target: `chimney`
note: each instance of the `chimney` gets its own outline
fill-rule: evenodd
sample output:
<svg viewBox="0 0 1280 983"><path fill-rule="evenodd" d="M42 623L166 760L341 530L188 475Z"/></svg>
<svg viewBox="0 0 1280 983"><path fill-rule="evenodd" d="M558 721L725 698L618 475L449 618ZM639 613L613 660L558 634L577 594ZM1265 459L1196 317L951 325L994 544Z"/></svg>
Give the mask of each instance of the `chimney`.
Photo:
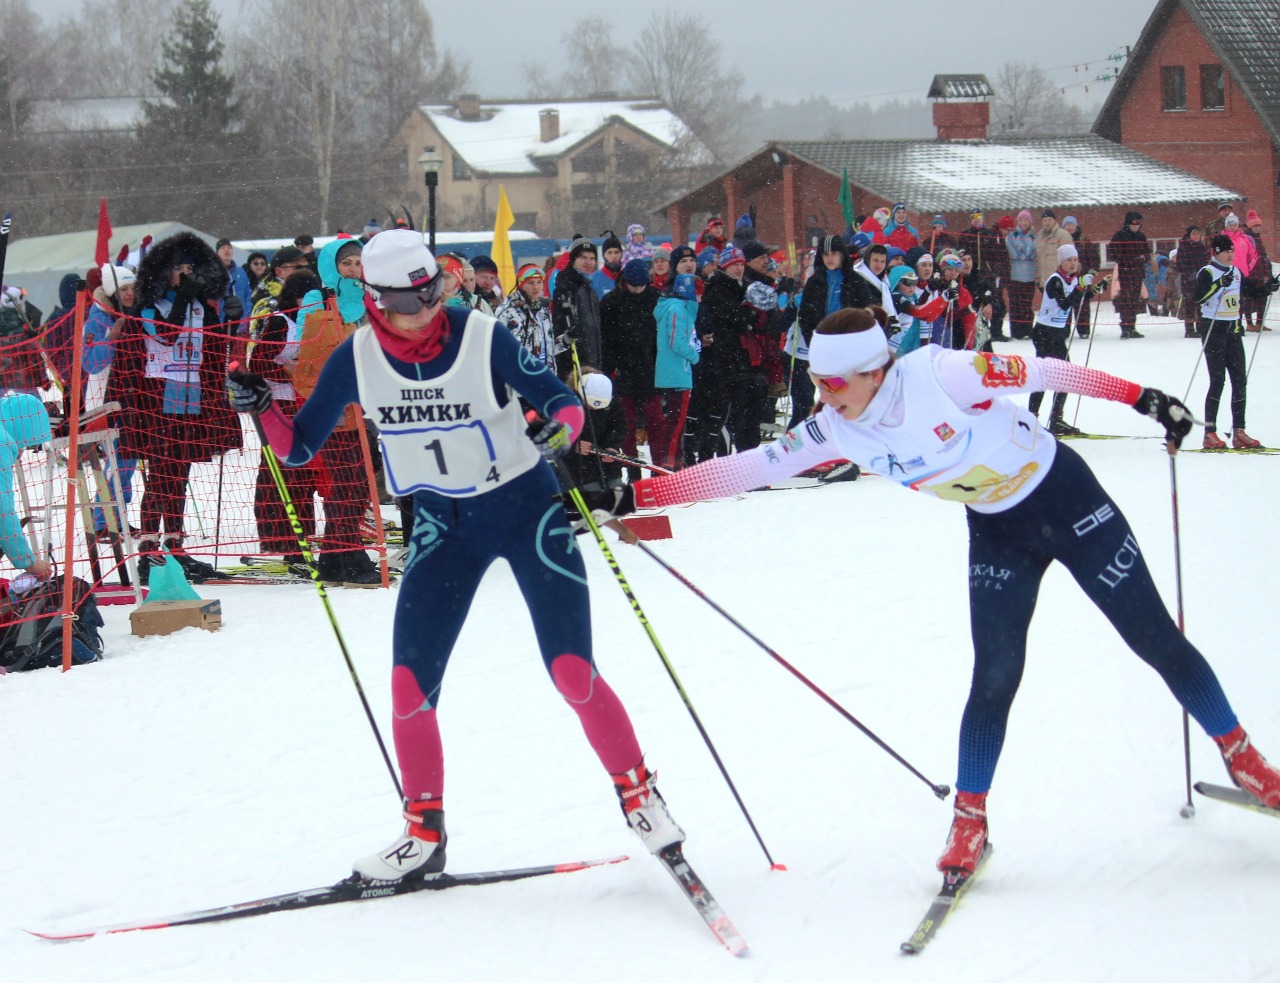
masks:
<svg viewBox="0 0 1280 983"><path fill-rule="evenodd" d="M459 117L464 120L476 120L480 118L480 98L478 94L472 93L463 93L458 96L456 106Z"/></svg>
<svg viewBox="0 0 1280 983"><path fill-rule="evenodd" d="M552 142L560 137L560 115L558 109L543 109L539 114L540 132L540 142L545 143Z"/></svg>
<svg viewBox="0 0 1280 983"><path fill-rule="evenodd" d="M939 75L934 77L927 96L933 101L932 114L938 141L971 140L987 140L990 118L990 105L988 100L994 93L985 75Z"/></svg>

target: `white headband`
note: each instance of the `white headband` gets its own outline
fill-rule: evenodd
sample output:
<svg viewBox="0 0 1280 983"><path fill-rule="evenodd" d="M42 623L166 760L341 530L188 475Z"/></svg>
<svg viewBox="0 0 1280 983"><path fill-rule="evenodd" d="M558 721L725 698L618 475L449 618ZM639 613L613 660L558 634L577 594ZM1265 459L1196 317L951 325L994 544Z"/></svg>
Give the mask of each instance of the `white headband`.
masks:
<svg viewBox="0 0 1280 983"><path fill-rule="evenodd" d="M889 357L888 343L883 330L877 324L866 330L847 334L833 335L815 332L809 347L810 370L816 375L829 376L847 376L855 373L870 372L885 365Z"/></svg>

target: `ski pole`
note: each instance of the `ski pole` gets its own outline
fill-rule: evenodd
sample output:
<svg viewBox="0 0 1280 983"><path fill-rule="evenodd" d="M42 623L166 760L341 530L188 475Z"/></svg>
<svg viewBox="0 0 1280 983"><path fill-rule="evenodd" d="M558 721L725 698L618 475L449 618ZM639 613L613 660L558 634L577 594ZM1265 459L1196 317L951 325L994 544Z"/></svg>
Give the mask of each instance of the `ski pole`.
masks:
<svg viewBox="0 0 1280 983"><path fill-rule="evenodd" d="M1169 456L1174 550L1176 602L1179 631L1185 636L1185 625L1182 582L1182 570L1180 550L1180 532L1176 466L1175 460L1177 448L1172 441L1168 441L1167 446ZM1179 813L1182 818L1193 818L1195 811L1192 795L1192 786L1189 713L1184 706L1182 714L1182 721L1186 802L1180 808Z"/></svg>
<svg viewBox="0 0 1280 983"><path fill-rule="evenodd" d="M696 711L672 664L604 537L580 489L561 459L553 463L570 500L585 521L620 587L661 661L696 727L772 869L786 870L785 866L775 862L710 737Z"/></svg>
<svg viewBox="0 0 1280 983"><path fill-rule="evenodd" d="M1249 363L1246 372L1246 387L1257 353L1259 347L1263 332L1267 330L1266 325L1266 318L1269 310L1272 294L1268 294L1261 315L1257 336L1253 350L1250 356Z"/></svg>
<svg viewBox="0 0 1280 983"><path fill-rule="evenodd" d="M295 505L289 491L279 462L270 445L257 412L250 414L261 442L261 448L300 550L311 574L313 584L319 596L352 681L398 796L403 801L403 790L367 699L324 585ZM230 368L234 371L240 368L239 363L233 363Z"/></svg>
<svg viewBox="0 0 1280 983"><path fill-rule="evenodd" d="M1086 350L1086 360L1083 367L1089 367L1093 342L1096 332L1092 327L1089 333L1089 341ZM1068 328L1068 351L1074 336L1074 328L1079 319L1079 311L1076 311ZM1073 415L1072 426L1076 426L1083 396L1077 393L1077 404ZM1081 306L1089 301L1087 296L1082 299Z"/></svg>
<svg viewBox="0 0 1280 983"><path fill-rule="evenodd" d="M932 782L833 698L787 660L746 627L646 544L632 534L624 535L625 526L616 519L606 524L632 545L636 546L742 633L837 712L912 774L926 784L939 799L945 800L952 790L949 786Z"/></svg>
<svg viewBox="0 0 1280 983"><path fill-rule="evenodd" d="M592 453L605 460L609 460L651 471L660 475L668 475L675 472L668 469L619 452L595 450L593 446Z"/></svg>

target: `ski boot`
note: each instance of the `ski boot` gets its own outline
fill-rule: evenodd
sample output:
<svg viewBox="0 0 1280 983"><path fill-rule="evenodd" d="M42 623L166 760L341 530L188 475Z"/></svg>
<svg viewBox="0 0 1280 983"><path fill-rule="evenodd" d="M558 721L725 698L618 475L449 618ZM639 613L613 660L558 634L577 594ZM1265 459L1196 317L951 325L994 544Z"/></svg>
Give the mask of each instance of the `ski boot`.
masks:
<svg viewBox="0 0 1280 983"><path fill-rule="evenodd" d="M636 767L626 772L612 776L624 815L630 825L651 853L656 854L685 840L685 833L671 818L663 798L655 786L656 774L650 772L642 760Z"/></svg>
<svg viewBox="0 0 1280 983"><path fill-rule="evenodd" d="M1232 782L1238 787L1248 792L1264 805L1270 808L1280 807L1280 773L1251 745L1251 741L1241 726L1237 725L1230 733L1214 738L1219 747Z"/></svg>
<svg viewBox="0 0 1280 983"><path fill-rule="evenodd" d="M987 793L973 793L958 791L954 805L954 817L944 852L937 862L937 868L941 871L957 869L971 873L975 870L985 848L988 830L985 804Z"/></svg>
<svg viewBox="0 0 1280 983"><path fill-rule="evenodd" d="M154 539L141 539L137 541L138 557L137 562L138 578L141 586L147 586L149 581L149 573L152 568L163 566L166 561L164 555L159 551L158 542Z"/></svg>
<svg viewBox="0 0 1280 983"><path fill-rule="evenodd" d="M1054 415L1050 418L1048 429L1050 433L1056 437L1073 437L1082 436L1083 432L1079 429L1066 423L1064 419L1059 415Z"/></svg>
<svg viewBox="0 0 1280 983"><path fill-rule="evenodd" d="M384 850L356 861L353 866L353 873L366 882L400 881L405 879L424 880L440 875L445 868L447 836L444 827L443 806L440 798L405 803L404 816L407 822L405 833Z"/></svg>
<svg viewBox="0 0 1280 983"><path fill-rule="evenodd" d="M1121 338L1123 340L1140 339L1146 337L1135 329L1122 329Z"/></svg>
<svg viewBox="0 0 1280 983"><path fill-rule="evenodd" d="M186 552L181 545L181 539L175 537L164 539L164 546L174 558L182 568L184 574L190 583L198 584L217 576L217 570L208 563L198 560Z"/></svg>
<svg viewBox="0 0 1280 983"><path fill-rule="evenodd" d="M343 554L341 558L343 573L342 585L347 588L378 588L382 586L381 572L378 568L363 550Z"/></svg>
<svg viewBox="0 0 1280 983"><path fill-rule="evenodd" d="M1262 447L1261 442L1247 434L1243 428L1236 428L1233 433L1232 446L1235 449L1252 449Z"/></svg>
<svg viewBox="0 0 1280 983"><path fill-rule="evenodd" d="M1210 430L1206 429L1202 446L1204 450L1225 450L1228 446L1226 442L1217 434L1216 430Z"/></svg>

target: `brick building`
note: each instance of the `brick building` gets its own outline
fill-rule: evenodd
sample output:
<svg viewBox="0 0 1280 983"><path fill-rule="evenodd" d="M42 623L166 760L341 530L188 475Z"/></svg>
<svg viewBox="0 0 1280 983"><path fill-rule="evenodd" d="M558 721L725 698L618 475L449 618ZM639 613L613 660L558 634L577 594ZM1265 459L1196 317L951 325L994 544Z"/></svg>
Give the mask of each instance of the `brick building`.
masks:
<svg viewBox="0 0 1280 983"><path fill-rule="evenodd" d="M1209 181L1237 189L1246 200L1243 207L1257 209L1273 249L1280 222L1280 48L1280 0L1159 0L1093 126L1094 133Z"/></svg>
<svg viewBox="0 0 1280 983"><path fill-rule="evenodd" d="M930 88L937 139L774 141L715 178L662 207L676 242L699 229L703 215L720 214L731 228L735 217L754 208L758 217L757 233L765 242L807 245L816 230L836 233L844 228L838 197L843 175L848 172L856 213L867 214L900 201L906 203L917 228L927 235L932 215L943 214L953 234L967 227L970 208L983 209L991 226L1002 215L1030 208L1038 226L1041 210L1053 207L1060 218L1076 215L1089 238L1104 242L1121 227L1125 210L1137 208L1144 212L1146 233L1153 238L1177 237L1191 221L1202 223L1215 216L1218 201L1235 195L1233 182L1211 182L1097 135L987 138L990 86L982 75L937 77Z"/></svg>

